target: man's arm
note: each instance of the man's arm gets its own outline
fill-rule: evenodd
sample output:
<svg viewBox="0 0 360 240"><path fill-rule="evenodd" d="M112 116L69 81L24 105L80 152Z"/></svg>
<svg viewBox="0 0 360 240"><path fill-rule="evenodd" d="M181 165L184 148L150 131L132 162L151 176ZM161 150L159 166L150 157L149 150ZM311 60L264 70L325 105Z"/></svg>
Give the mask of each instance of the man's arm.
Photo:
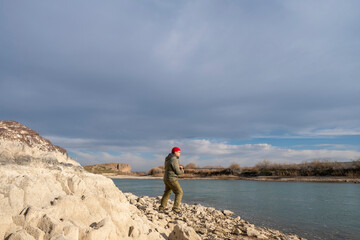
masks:
<svg viewBox="0 0 360 240"><path fill-rule="evenodd" d="M179 166L178 159L176 158L172 158L172 160L171 158L172 162L171 164L174 171L177 175L182 175L183 173L182 169L181 171Z"/></svg>

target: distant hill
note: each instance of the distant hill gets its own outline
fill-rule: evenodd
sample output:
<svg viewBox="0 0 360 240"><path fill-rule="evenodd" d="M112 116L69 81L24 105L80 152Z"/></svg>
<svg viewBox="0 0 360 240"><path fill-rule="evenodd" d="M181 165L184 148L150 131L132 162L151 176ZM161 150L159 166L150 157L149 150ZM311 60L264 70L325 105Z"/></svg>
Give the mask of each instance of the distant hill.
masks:
<svg viewBox="0 0 360 240"><path fill-rule="evenodd" d="M121 163L103 163L105 164L101 164L89 165L83 166L86 171L97 174L120 174L118 175L125 174L130 174L131 172L131 167L129 164Z"/></svg>

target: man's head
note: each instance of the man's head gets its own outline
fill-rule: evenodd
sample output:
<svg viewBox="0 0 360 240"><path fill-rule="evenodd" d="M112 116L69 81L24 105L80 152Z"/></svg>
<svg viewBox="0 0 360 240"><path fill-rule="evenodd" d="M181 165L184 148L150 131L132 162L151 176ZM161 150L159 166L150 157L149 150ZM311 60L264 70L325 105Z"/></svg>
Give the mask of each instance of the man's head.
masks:
<svg viewBox="0 0 360 240"><path fill-rule="evenodd" d="M181 152L180 148L176 147L175 146L172 150L172 152L175 156L180 157Z"/></svg>

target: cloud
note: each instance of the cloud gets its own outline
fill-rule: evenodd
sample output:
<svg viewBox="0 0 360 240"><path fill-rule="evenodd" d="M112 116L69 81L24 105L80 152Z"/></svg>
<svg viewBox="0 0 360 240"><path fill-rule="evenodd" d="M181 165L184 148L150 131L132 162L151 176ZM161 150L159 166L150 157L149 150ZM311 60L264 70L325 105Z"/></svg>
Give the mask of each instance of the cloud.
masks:
<svg viewBox="0 0 360 240"><path fill-rule="evenodd" d="M47 139L51 139L52 142L56 142L56 144L60 146L69 147L73 148L80 149L84 147L96 146L98 143L98 141L94 139L73 138L70 138L55 136L42 136Z"/></svg>
<svg viewBox="0 0 360 240"><path fill-rule="evenodd" d="M329 136L353 136L360 135L360 129L356 128L350 129L338 128L335 128L331 129L319 129L311 131L306 132L302 132L301 135L306 136Z"/></svg>
<svg viewBox="0 0 360 240"><path fill-rule="evenodd" d="M266 159L273 162L280 163L300 163L306 161L318 160L343 161L352 161L360 158L360 152L355 149L349 150L350 147L345 145L339 146L331 146L327 145L326 147L335 149L296 149L274 146L266 143L258 144L240 144L236 145L225 142L221 142L202 139L185 139L181 140L174 140L146 143L142 142L143 145L131 146L120 146L96 145L83 149L79 151L77 146L68 148L71 156L84 165L112 162L130 163L134 171L146 171L152 168L163 164L164 159L173 146L180 146L182 150L181 163L185 165L192 162L202 167L210 165L213 166L222 166L227 167L234 162L238 163L242 166L253 166L257 163ZM52 142L57 143L58 139L50 137ZM61 139L64 142L72 143L74 141Z"/></svg>
<svg viewBox="0 0 360 240"><path fill-rule="evenodd" d="M214 159L227 162L237 158L235 151L250 162L248 147L253 151L268 152L277 146L265 141L270 145L231 146L228 142L239 140L250 140L258 136L303 138L306 145L306 138L333 137L345 135L358 136L360 121L359 101L360 83L358 79L360 58L358 22L360 21L359 2L319 1L265 1L260 3L245 1L194 1L164 2L110 1L106 2L86 1L49 3L42 1L6 1L0 9L0 48L0 100L1 118L16 120L46 136L56 136L59 143L69 147L70 151L88 152L93 145L96 152L115 152L136 154L154 152L150 143L158 149L156 154L167 152L171 141L182 143L192 152L198 154L194 160L201 161L201 154L211 153Z"/></svg>

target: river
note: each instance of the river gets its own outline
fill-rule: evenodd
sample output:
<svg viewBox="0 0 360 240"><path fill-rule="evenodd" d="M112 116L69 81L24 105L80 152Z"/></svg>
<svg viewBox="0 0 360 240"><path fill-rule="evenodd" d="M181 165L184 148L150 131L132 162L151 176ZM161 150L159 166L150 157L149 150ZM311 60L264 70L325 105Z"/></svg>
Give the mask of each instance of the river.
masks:
<svg viewBox="0 0 360 240"><path fill-rule="evenodd" d="M307 239L322 240L342 239L355 240L360 240L360 184L333 183L289 182L271 182L228 180L179 180L184 192L183 202L191 204L196 203L221 209L229 209L246 220L258 226L276 229L289 234L296 234ZM161 179L113 179L116 186L124 192L130 192L138 196L147 195L152 197L162 195L164 190L164 185Z"/></svg>

